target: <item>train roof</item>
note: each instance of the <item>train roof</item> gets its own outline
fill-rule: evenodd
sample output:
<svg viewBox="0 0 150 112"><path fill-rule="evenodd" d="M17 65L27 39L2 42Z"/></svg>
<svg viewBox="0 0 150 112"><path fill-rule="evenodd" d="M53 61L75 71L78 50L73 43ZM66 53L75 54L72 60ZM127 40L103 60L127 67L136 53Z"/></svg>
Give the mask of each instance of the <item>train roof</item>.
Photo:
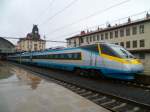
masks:
<svg viewBox="0 0 150 112"><path fill-rule="evenodd" d="M82 46L78 47L69 48L59 49L51 49L40 51L39 51L25 52L16 54L13 56L18 56L22 55L23 56L27 56L31 54L31 52L33 56L34 55L47 54L49 52L54 52L63 51L70 50L81 49L79 50L86 48L91 48L89 47L94 46L98 44L108 44L113 45L115 44L111 44L107 42L96 42L96 43Z"/></svg>

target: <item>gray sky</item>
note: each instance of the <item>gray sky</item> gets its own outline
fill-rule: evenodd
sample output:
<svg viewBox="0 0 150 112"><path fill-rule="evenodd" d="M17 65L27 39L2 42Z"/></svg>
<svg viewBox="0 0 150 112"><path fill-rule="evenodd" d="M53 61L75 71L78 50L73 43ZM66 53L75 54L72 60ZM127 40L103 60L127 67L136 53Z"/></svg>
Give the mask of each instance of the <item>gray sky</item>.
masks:
<svg viewBox="0 0 150 112"><path fill-rule="evenodd" d="M125 1L127 0L75 0L77 1L71 0L0 0L0 36L19 37L25 37L27 33L31 32L33 24L38 24L41 36L46 35L46 39L53 40L60 40L65 41L65 37L66 38L73 35L71 33L78 34L80 30L82 30L95 26L94 29L95 28L99 25L108 23L119 23L119 21L112 22L112 21L132 15L146 10L150 12L150 0L129 0L125 3L121 5L112 8L106 11L103 11L103 10L121 2ZM64 45L65 44L55 43L47 43L47 47ZM95 13L96 12L100 12L96 14L96 16L91 17L83 21L79 21L79 20L88 16ZM143 17L144 17L144 13L142 14L131 18L136 19ZM66 8L63 12L59 13L62 9L72 3L73 1L73 4L69 6L71 7ZM10 40L15 44L17 40ZM69 26L67 25L74 22L76 23ZM121 20L120 22L126 21L128 19L123 19L125 20Z"/></svg>

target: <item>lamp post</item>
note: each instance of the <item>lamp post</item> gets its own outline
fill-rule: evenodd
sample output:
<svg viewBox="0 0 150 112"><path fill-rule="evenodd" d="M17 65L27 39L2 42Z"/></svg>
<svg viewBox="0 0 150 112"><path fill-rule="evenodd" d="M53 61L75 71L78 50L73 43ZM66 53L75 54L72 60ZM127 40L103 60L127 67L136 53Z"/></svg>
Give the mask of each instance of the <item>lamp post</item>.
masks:
<svg viewBox="0 0 150 112"><path fill-rule="evenodd" d="M30 57L30 61L32 61L32 45L30 43L29 47Z"/></svg>

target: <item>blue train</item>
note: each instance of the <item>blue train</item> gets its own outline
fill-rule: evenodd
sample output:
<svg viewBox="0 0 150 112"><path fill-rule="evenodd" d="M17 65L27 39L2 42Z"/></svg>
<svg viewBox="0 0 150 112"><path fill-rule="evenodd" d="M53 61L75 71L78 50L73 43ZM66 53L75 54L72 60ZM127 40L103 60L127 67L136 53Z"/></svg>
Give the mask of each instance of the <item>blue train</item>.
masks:
<svg viewBox="0 0 150 112"><path fill-rule="evenodd" d="M104 42L100 42L102 43L98 43L90 45L83 46L75 48L69 48L54 50L50 50L38 52L27 52L19 54L12 55L7 57L9 60L18 62L23 63L35 65L43 67L47 67L51 68L60 69L71 71L75 71L78 73L82 74L86 73L93 74L93 73L97 74L97 73L102 76L107 77L125 80L133 80L137 74L135 73L143 72L143 66L141 62L137 59L130 53L122 47L118 45L108 43Z"/></svg>

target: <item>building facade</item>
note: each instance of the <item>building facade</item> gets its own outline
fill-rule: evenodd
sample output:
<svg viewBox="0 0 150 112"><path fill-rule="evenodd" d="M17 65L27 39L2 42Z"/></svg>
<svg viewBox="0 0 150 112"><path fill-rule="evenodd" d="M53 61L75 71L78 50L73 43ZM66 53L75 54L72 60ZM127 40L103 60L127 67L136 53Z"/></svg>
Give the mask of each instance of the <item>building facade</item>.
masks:
<svg viewBox="0 0 150 112"><path fill-rule="evenodd" d="M15 46L9 41L4 38L6 37L2 38L4 37L0 37L0 61L2 59L6 59L6 57L10 54L16 53L15 52Z"/></svg>
<svg viewBox="0 0 150 112"><path fill-rule="evenodd" d="M41 39L37 25L33 25L33 28L31 33L28 33L26 37L25 38L21 38L18 42L16 47L17 51L22 51L20 52L25 51L38 51L46 49L45 48L45 44L46 44L45 40Z"/></svg>
<svg viewBox="0 0 150 112"><path fill-rule="evenodd" d="M132 22L130 18L129 17L127 22L122 24L117 24L113 26L110 25L110 24L105 28L99 28L95 31L89 32L88 30L87 32L83 31L80 34L66 39L67 41L67 47L75 47L82 46L95 43L98 42L103 41L111 43L114 43L122 46L128 50L138 58L142 60L143 64L144 64L146 69L149 70L150 66L150 16L148 13L145 18L139 20L133 21Z"/></svg>

